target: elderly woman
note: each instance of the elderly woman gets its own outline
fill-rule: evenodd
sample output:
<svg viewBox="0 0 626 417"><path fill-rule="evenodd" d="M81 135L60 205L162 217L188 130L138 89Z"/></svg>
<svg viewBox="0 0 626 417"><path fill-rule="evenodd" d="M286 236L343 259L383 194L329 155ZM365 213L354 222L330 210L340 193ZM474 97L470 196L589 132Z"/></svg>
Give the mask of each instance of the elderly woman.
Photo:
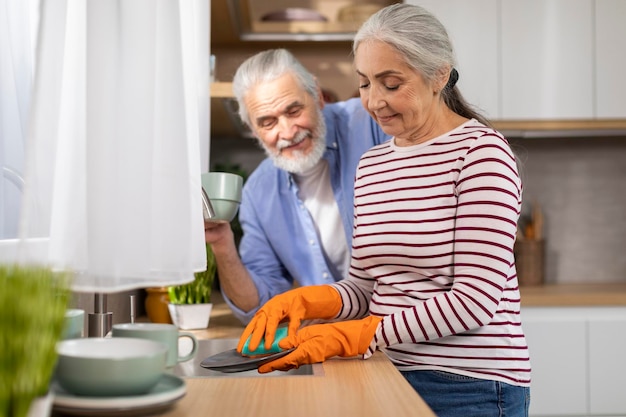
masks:
<svg viewBox="0 0 626 417"><path fill-rule="evenodd" d="M464 101L455 85L458 77L449 37L439 21L421 7L398 3L374 14L356 34L353 50L362 104L392 140L368 150L361 158L355 180L354 227L351 264L348 278L334 284L296 289L274 298L264 305L243 333L239 348L254 349L265 335L265 346L270 346L279 322L289 317L289 336L278 343L281 348L297 347L293 352L260 368L260 372L290 368L336 356L372 355L376 349L382 349L438 416L527 416L529 403L530 369L529 354L520 320L520 297L513 253L522 189L515 158L506 140ZM299 328L301 319L333 319L333 322Z"/></svg>

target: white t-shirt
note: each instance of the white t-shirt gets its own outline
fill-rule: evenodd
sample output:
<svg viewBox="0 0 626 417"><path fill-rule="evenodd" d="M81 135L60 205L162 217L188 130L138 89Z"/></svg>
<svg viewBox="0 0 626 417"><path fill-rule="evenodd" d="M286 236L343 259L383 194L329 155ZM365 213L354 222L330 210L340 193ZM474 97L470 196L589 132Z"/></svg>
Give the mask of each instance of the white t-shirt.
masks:
<svg viewBox="0 0 626 417"><path fill-rule="evenodd" d="M333 273L344 278L349 266L350 255L339 210L333 193L330 181L330 171L326 160L321 159L319 163L305 173L294 175L296 181L299 187L298 195L311 215L322 244L324 254L329 264L335 268Z"/></svg>

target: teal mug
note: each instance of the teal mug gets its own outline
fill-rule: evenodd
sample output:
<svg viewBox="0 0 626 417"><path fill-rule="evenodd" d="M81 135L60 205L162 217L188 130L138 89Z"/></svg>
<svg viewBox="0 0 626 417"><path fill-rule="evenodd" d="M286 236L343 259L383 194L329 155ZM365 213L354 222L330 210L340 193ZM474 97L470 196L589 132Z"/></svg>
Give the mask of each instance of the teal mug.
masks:
<svg viewBox="0 0 626 417"><path fill-rule="evenodd" d="M201 175L202 188L208 198L213 212L211 217L206 221L221 222L229 222L233 220L238 210L242 195L243 178L239 175L226 172L206 172Z"/></svg>
<svg viewBox="0 0 626 417"><path fill-rule="evenodd" d="M174 324L158 323L123 323L112 325L112 337L140 338L152 340L165 344L168 348L166 363L166 367L170 368L174 366L179 362L184 362L193 358L197 352L198 344L196 337L191 332L181 332ZM179 351L178 347L180 338L188 338L191 342L191 351L184 355L179 355Z"/></svg>

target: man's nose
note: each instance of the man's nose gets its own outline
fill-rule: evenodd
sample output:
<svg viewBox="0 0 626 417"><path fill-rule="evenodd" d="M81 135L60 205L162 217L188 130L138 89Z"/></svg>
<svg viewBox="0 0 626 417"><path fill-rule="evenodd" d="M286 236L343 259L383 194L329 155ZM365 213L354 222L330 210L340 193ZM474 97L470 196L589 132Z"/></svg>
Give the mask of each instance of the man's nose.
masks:
<svg viewBox="0 0 626 417"><path fill-rule="evenodd" d="M296 123L285 117L281 117L278 121L279 135L281 139L292 140L295 136L298 130L296 126Z"/></svg>

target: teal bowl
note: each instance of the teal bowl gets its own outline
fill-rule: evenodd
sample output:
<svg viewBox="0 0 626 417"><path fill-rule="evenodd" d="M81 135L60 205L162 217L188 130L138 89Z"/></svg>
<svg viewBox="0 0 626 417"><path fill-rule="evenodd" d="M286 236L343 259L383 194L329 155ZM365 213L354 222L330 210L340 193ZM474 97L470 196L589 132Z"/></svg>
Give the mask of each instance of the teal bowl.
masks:
<svg viewBox="0 0 626 417"><path fill-rule="evenodd" d="M115 337L116 338L89 338L75 339L59 342L57 346L58 360L55 372L55 378L62 388L71 393L78 395L98 397L140 395L145 394L159 382L165 372L166 366L167 345L147 339Z"/></svg>

